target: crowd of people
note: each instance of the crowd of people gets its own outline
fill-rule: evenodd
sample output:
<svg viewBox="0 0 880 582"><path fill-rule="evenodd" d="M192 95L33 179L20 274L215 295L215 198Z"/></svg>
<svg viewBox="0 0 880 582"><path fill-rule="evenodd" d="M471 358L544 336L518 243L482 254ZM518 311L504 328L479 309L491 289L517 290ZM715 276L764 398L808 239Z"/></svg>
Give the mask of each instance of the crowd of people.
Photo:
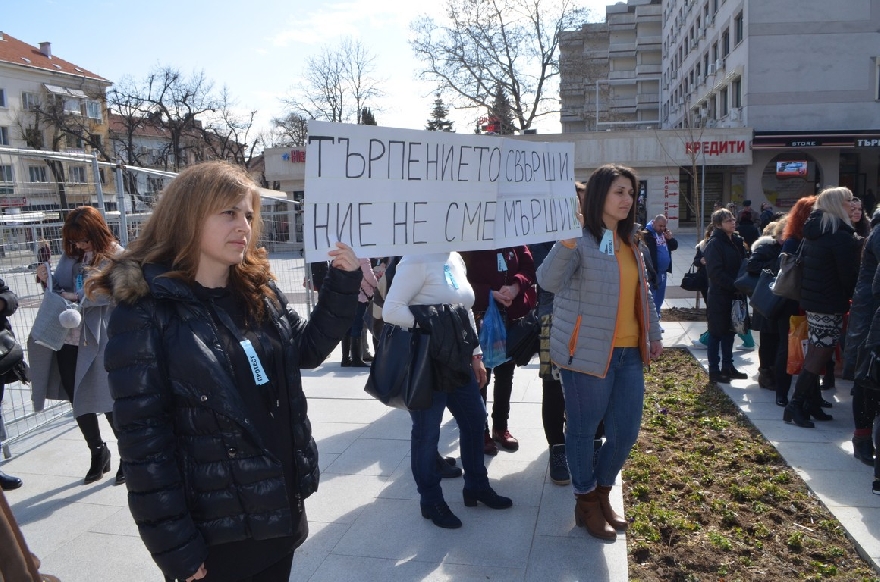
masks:
<svg viewBox="0 0 880 582"><path fill-rule="evenodd" d="M300 371L320 366L341 343L341 366L366 373L382 335L397 327L430 336L438 348L430 352L438 371L430 405L411 410L410 458L422 517L445 529L464 525L445 500L440 480L463 477L463 505L508 510L515 501L494 490L484 456L519 450L509 415L516 360L486 366L479 337L489 313L497 310L508 329L532 314L538 321L536 349L543 389L542 416L551 482L572 487L575 523L600 540L613 541L629 524L611 506L610 493L638 437L645 390L644 368L663 353L661 310L677 241L662 214L643 225L636 224L638 180L632 169L611 163L595 170L586 183L576 182L581 237L489 250L366 258L339 242L327 262L311 264L307 281L319 298L307 319L296 313L274 281L266 251L259 246L261 226L258 188L242 170L219 161L187 167L164 191L139 237L123 250L97 210L86 206L68 212L62 234L63 254L51 270L49 257L37 268L37 281L72 305L81 316L58 349L28 338L35 409L49 399L68 400L91 455L84 483L96 482L111 470L113 455L102 438L97 416L105 415L117 438L119 463L114 482L127 486L131 511L144 543L167 580L288 580L294 552L309 534L304 500L317 490L320 474ZM840 359L846 376L852 377L855 457L875 467L874 492L880 494L880 471L874 453L874 420L880 409L880 395L859 377L865 361L880 347L880 214L869 223L849 189L837 186L798 201L786 216L769 207L716 208L693 262L706 273L707 343L710 381L724 383L748 377L733 366L735 333L760 332L758 385L774 391L785 422L806 428L831 418L822 390L834 389L834 357ZM777 272L784 255L798 255L802 271L800 300L785 299L775 312L737 322L732 307L744 296L736 281L743 273ZM802 314L808 323L807 349L794 386L788 369L790 317ZM437 453L441 423L448 408L459 430L460 463ZM16 296L0 280L0 315L6 320L17 308ZM0 473L2 490L20 488L22 480ZM487 409L489 383L493 393L491 414Z"/></svg>

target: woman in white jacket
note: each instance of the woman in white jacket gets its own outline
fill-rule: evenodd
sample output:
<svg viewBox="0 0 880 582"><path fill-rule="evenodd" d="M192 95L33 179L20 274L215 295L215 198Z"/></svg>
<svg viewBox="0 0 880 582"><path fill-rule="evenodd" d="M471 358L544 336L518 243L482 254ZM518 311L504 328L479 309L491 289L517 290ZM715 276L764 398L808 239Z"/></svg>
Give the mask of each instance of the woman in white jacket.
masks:
<svg viewBox="0 0 880 582"><path fill-rule="evenodd" d="M422 516L441 528L458 528L463 524L452 512L444 499L436 460L440 429L444 409L449 408L459 428L461 457L464 479L463 499L466 506L476 506L478 501L493 509L504 509L513 506L509 498L498 495L490 486L484 461L483 448L483 431L486 421L486 410L479 389L486 384L487 376L478 343L471 357L472 378L470 382L450 392L434 391L432 406L425 410L409 411L412 419L411 444L411 469L419 491ZM474 292L467 279L464 261L457 252L404 256L398 264L394 281L385 300L383 318L385 322L405 328L415 327L415 317L408 306L446 304L453 305L462 304L468 311L472 328L476 329L471 309L474 302Z"/></svg>

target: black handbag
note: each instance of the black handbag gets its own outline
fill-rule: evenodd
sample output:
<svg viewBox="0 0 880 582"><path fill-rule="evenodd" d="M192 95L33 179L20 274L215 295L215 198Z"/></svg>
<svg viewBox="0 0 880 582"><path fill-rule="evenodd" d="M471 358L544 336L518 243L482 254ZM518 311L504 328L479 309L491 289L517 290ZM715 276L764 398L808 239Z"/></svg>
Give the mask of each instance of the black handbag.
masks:
<svg viewBox="0 0 880 582"><path fill-rule="evenodd" d="M540 323L535 309L532 309L524 316L513 321L507 328L507 356L514 361L517 366L525 366L529 364L533 356L539 352Z"/></svg>
<svg viewBox="0 0 880 582"><path fill-rule="evenodd" d="M747 268L749 260L744 258L740 266L737 277L734 282L734 287L741 293L748 295L752 295L759 278L760 277L749 272Z"/></svg>
<svg viewBox="0 0 880 582"><path fill-rule="evenodd" d="M421 410L429 408L432 404L435 383L430 348L430 335L415 330L406 329L386 323L382 329L365 388L366 392L388 406L413 410Z"/></svg>
<svg viewBox="0 0 880 582"><path fill-rule="evenodd" d="M780 253L779 260L780 267L774 283L771 288L774 294L799 302L801 293L802 273L803 269L801 257L801 250L804 245L802 240L796 254Z"/></svg>
<svg viewBox="0 0 880 582"><path fill-rule="evenodd" d="M868 390L876 391L880 391L880 354L877 353L880 346L869 348L862 346L858 351L858 366L855 375L854 380Z"/></svg>
<svg viewBox="0 0 880 582"><path fill-rule="evenodd" d="M24 353L22 347L11 330L4 328L0 330L0 380L18 364L24 360Z"/></svg>
<svg viewBox="0 0 880 582"><path fill-rule="evenodd" d="M683 275L680 287L686 291L701 292L707 292L708 288L708 281L705 268L699 268L695 265L692 265L689 271Z"/></svg>
<svg viewBox="0 0 880 582"><path fill-rule="evenodd" d="M772 291L772 285L776 278L772 271L768 269L763 269L754 290L751 299L751 304L753 309L769 320L777 316L785 300L785 298L776 294Z"/></svg>

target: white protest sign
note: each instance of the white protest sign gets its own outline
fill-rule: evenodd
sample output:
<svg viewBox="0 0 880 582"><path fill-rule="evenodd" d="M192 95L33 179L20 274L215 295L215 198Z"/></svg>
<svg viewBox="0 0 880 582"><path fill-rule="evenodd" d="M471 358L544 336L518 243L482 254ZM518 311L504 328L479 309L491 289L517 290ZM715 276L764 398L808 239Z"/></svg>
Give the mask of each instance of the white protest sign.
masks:
<svg viewBox="0 0 880 582"><path fill-rule="evenodd" d="M307 261L325 260L337 240L352 246L359 257L369 257L500 248L580 236L574 182L574 146L570 143L543 143L480 135L467 135L310 121L306 161L304 213L304 248Z"/></svg>

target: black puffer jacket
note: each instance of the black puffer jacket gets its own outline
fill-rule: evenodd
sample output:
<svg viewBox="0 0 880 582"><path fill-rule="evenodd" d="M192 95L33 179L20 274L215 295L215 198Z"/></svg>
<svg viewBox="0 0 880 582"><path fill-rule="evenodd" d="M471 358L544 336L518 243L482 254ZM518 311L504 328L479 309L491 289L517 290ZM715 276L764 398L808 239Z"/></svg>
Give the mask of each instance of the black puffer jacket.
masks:
<svg viewBox="0 0 880 582"><path fill-rule="evenodd" d="M880 219L875 223L872 219L872 229L864 245L858 278L853 295L851 308L847 328L844 357L844 378L852 378L855 371L858 351L868 335L872 320L880 305L880 271L878 267L880 263Z"/></svg>
<svg viewBox="0 0 880 582"><path fill-rule="evenodd" d="M318 367L348 329L355 314L361 274L331 269L310 319L306 321L288 306L283 293L275 289L281 307L266 298L267 314L276 325L284 350L282 356L287 376L299 505L291 508L279 459L271 454L249 418L235 384L235 375L209 312L184 281L160 276L167 270L157 265L138 266L130 262L116 265L112 273L113 295L118 304L110 319L105 362L114 401L114 421L127 482L129 505L143 541L165 576L182 579L192 575L206 558L207 546L246 539L262 540L296 535L304 499L317 489L319 477L317 447L312 437L299 369Z"/></svg>
<svg viewBox="0 0 880 582"><path fill-rule="evenodd" d="M707 313L708 329L712 335L720 336L731 331L731 313L732 303L738 293L734 285L741 263L745 256L745 250L742 239L735 233L730 237L720 228L716 228L706 246L704 255L709 282L707 298Z"/></svg>
<svg viewBox="0 0 880 582"><path fill-rule="evenodd" d="M781 253L782 245L773 236L760 236L751 247L751 254L747 263L747 271L751 274L760 277L762 270L767 269L776 273L779 254ZM777 334L776 319L769 320L756 310L753 310L751 318L752 329L764 333Z"/></svg>
<svg viewBox="0 0 880 582"><path fill-rule="evenodd" d="M804 241L801 253L803 272L800 306L804 311L828 314L842 314L849 311L849 305L859 273L859 258L860 245L852 227L841 221L836 231L832 233L830 228L822 228L821 221L824 210L814 210L804 225Z"/></svg>

